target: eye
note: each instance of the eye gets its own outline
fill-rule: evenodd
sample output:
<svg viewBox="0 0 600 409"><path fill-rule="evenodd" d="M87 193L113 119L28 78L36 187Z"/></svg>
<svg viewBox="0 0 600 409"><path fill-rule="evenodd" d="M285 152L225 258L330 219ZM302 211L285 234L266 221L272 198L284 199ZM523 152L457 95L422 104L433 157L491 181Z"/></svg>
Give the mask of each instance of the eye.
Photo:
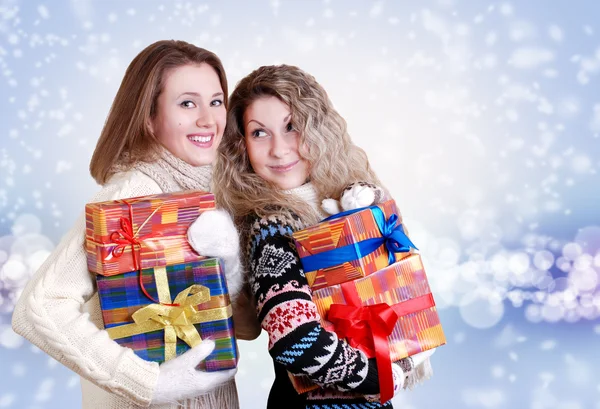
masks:
<svg viewBox="0 0 600 409"><path fill-rule="evenodd" d="M180 103L180 106L184 108L191 109L196 107L196 105L193 101L189 100L185 100Z"/></svg>
<svg viewBox="0 0 600 409"><path fill-rule="evenodd" d="M292 123L290 121L286 126L286 130L287 132L291 132L295 130Z"/></svg>
<svg viewBox="0 0 600 409"><path fill-rule="evenodd" d="M219 106L223 105L223 101L219 99L217 99L212 101L211 101L210 105L215 107L219 107Z"/></svg>
<svg viewBox="0 0 600 409"><path fill-rule="evenodd" d="M264 130L260 129L256 129L251 133L252 137L256 138L260 138L268 136L267 135L267 134Z"/></svg>

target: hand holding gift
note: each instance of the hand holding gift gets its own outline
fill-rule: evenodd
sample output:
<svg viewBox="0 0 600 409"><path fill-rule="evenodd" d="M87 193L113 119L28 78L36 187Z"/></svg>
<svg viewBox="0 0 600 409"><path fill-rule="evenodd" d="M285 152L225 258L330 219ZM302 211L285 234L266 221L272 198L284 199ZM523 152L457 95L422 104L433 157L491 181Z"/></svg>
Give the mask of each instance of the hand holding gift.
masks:
<svg viewBox="0 0 600 409"><path fill-rule="evenodd" d="M428 358L435 352L436 348L419 353L402 359L396 362L392 363L393 384L393 397L397 396L401 390L410 389L417 383L429 378L432 372ZM367 395L364 397L370 402L379 402L381 399L381 394Z"/></svg>
<svg viewBox="0 0 600 409"><path fill-rule="evenodd" d="M159 370L159 377L153 395L152 404L160 404L173 403L198 396L206 393L210 391L233 378L237 372L237 368L215 372L208 372L197 369L198 363L206 359L213 351L215 347L215 342L211 340L204 340L200 344L181 355L160 365Z"/></svg>
<svg viewBox="0 0 600 409"><path fill-rule="evenodd" d="M395 203L391 200L374 206L350 210L324 220L319 224L293 234L312 293L312 297L321 317L324 328L347 340L349 344L364 351L371 358L376 358L381 389L382 402L389 400L398 389L393 370L408 374L402 387L415 385L416 381L427 378L428 356L420 353L444 344L445 340L419 254L412 254L411 248L415 248L404 232ZM425 363L415 370L391 364L409 356L415 356L399 363L404 364L420 360ZM299 393L314 388L298 377L291 380ZM348 190L356 205L360 205L363 190Z"/></svg>
<svg viewBox="0 0 600 409"><path fill-rule="evenodd" d="M86 233L86 246L89 270L96 273L97 286L105 327L110 337L123 346L129 347L143 359L160 362L170 361L190 349L203 344L203 339L213 339L217 346L204 358L207 372L235 369L237 362L237 347L235 342L230 298L223 263L216 258L209 258L191 247L187 237L189 227L199 216L214 209L214 197L211 193L190 191L87 204L86 209L87 226ZM240 271L229 262L234 278ZM230 233L233 227L231 222L222 231ZM208 232L220 232L218 225ZM231 255L225 251L224 257L231 261ZM239 247L236 237L234 252Z"/></svg>
<svg viewBox="0 0 600 409"><path fill-rule="evenodd" d="M435 352L437 348L432 348L432 349L424 351L402 359L399 361L394 363L394 370L399 369L403 375L401 389L412 389L413 386L422 381L429 378L431 376L432 372L429 361L430 356Z"/></svg>

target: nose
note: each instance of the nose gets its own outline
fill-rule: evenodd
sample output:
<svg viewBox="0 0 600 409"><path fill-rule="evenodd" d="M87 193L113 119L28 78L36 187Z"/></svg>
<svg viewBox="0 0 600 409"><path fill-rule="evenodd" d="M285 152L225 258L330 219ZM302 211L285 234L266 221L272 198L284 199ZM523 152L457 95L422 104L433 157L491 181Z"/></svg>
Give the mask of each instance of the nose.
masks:
<svg viewBox="0 0 600 409"><path fill-rule="evenodd" d="M270 152L272 157L281 158L285 156L285 155L289 153L290 149L288 144L284 137L278 134L273 134L271 140L271 147Z"/></svg>
<svg viewBox="0 0 600 409"><path fill-rule="evenodd" d="M196 123L198 127L212 127L215 123L214 117L210 109L206 108L200 110Z"/></svg>

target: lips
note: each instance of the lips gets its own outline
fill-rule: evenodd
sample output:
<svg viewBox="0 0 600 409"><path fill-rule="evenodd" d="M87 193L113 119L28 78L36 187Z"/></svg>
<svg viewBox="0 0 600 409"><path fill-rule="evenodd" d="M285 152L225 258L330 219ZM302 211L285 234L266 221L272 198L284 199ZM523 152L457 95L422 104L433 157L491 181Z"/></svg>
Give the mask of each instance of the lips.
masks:
<svg viewBox="0 0 600 409"><path fill-rule="evenodd" d="M206 148L211 147L214 139L214 133L199 133L195 134L191 134L187 135L188 140L196 146L203 148Z"/></svg>
<svg viewBox="0 0 600 409"><path fill-rule="evenodd" d="M282 165L272 165L268 166L270 169L276 172L286 172L290 170L296 165L298 164L299 160L290 163Z"/></svg>

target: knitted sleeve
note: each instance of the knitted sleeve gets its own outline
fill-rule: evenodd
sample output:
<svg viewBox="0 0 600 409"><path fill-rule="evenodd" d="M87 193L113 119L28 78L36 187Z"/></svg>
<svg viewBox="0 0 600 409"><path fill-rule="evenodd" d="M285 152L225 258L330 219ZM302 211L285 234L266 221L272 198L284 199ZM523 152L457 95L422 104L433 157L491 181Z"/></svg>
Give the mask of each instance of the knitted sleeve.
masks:
<svg viewBox="0 0 600 409"><path fill-rule="evenodd" d="M269 340L269 353L276 362L285 366L290 373L306 375L321 387L333 387L342 391L352 390L362 394L374 394L379 392L377 372L374 360L368 360L362 351L352 348L344 341L338 339L336 334L325 330L321 327L319 316L292 239L293 230L290 224L274 218L255 219L250 230L248 248L249 281L257 304L257 312L262 328L268 332Z"/></svg>
<svg viewBox="0 0 600 409"><path fill-rule="evenodd" d="M95 280L92 274L88 272L84 247L85 233L85 220L82 214L72 229L65 235L60 243L39 269L25 288L15 308L12 319L13 329L42 350L89 381L104 389L143 406L149 405L159 372L158 363L146 361L136 356L131 349L123 347L110 339L105 331L95 325L84 310L84 304L96 294ZM116 181L108 184L93 198L92 202L161 193L160 189L154 181L141 173L133 171L115 177Z"/></svg>

